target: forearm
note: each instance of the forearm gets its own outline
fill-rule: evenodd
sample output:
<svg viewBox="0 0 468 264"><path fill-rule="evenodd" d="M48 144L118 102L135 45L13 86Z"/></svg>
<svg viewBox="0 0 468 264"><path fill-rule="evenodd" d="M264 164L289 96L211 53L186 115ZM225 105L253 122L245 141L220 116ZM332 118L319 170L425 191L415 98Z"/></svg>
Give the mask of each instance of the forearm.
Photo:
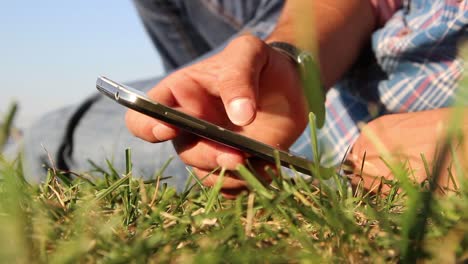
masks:
<svg viewBox="0 0 468 264"><path fill-rule="evenodd" d="M277 41L283 41L291 43L304 50L310 51L317 56L320 65L322 82L327 88L331 86L342 77L342 76L355 61L364 45L368 41L376 23L376 17L369 1L364 0L330 0L326 1L318 0L288 0L285 5L276 28L267 39L266 42Z"/></svg>

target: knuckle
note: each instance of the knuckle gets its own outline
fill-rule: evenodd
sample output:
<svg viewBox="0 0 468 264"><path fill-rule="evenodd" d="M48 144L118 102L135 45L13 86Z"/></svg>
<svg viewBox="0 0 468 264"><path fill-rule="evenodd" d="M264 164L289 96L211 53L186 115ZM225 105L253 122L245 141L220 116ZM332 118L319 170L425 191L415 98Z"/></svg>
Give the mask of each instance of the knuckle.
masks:
<svg viewBox="0 0 468 264"><path fill-rule="evenodd" d="M257 37L251 34L244 34L232 40L228 45L225 50L228 53L238 57L241 52L245 56L252 56L252 59L259 61L264 58L268 55L268 51L267 46L264 41Z"/></svg>
<svg viewBox="0 0 468 264"><path fill-rule="evenodd" d="M263 41L257 37L251 34L243 34L238 37L232 40L231 43L233 46L242 45L248 45L252 47L259 47L263 45Z"/></svg>
<svg viewBox="0 0 468 264"><path fill-rule="evenodd" d="M366 126L370 128L375 131L377 129L381 129L383 128L385 124L393 123L395 119L396 115L392 114L388 114L390 115L384 115L376 118L369 122Z"/></svg>
<svg viewBox="0 0 468 264"><path fill-rule="evenodd" d="M191 158L187 155L182 154L184 153L179 153L179 157L181 161L185 164L189 166L194 166L194 165ZM194 168L195 174L198 178L202 179L204 177L199 177L202 175L200 175L201 173Z"/></svg>

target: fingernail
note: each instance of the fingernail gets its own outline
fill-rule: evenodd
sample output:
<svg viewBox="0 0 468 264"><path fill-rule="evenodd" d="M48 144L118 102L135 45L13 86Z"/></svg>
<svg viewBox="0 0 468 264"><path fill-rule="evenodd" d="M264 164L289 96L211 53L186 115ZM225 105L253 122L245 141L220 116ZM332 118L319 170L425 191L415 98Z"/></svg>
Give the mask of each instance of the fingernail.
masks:
<svg viewBox="0 0 468 264"><path fill-rule="evenodd" d="M162 124L157 124L154 128L153 126L152 132L155 138L159 141L165 141L175 136L175 132L173 128L167 126Z"/></svg>
<svg viewBox="0 0 468 264"><path fill-rule="evenodd" d="M158 141L162 141L159 135L160 133L160 127L159 125L155 125L157 126L153 127L152 132L154 136Z"/></svg>
<svg viewBox="0 0 468 264"><path fill-rule="evenodd" d="M255 112L254 107L250 99L246 98L237 98L230 102L228 108L228 116L231 121L236 125L241 126L245 125L251 122L254 117Z"/></svg>

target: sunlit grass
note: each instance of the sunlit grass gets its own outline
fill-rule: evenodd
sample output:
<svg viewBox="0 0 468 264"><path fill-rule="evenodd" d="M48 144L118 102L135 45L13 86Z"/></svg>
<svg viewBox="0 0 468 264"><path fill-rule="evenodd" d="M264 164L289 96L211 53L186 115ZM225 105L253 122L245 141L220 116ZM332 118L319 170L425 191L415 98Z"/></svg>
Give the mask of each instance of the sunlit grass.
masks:
<svg viewBox="0 0 468 264"><path fill-rule="evenodd" d="M352 189L333 172L320 170L319 184L313 185L303 177L287 178L276 177L271 186L266 186L246 167L239 167L239 175L249 183L252 192L240 195L236 200L225 200L219 195L220 181L212 188L205 188L193 176L188 182L184 191L177 193L175 189L165 184L164 166L155 174L153 179L144 181L132 171L131 151L127 151L121 155L127 162L126 171L118 172L109 162L107 168L98 168L88 173L99 180L90 181L83 175L69 179L67 175L51 169L42 185L31 185L24 181L20 161L7 161L0 157L0 237L0 262L72 263L79 262L171 262L196 263L229 262L239 263L254 262L310 262L314 263L333 262L362 263L405 262L427 259L437 263L463 262L468 260L468 184L462 168L458 172L459 185L456 193L448 196L434 196L431 182L425 185L395 183L390 196L370 194L361 188ZM401 179L409 178L401 164L389 162ZM428 173L435 173L440 169L427 167ZM326 184L320 179L329 179ZM401 186L402 192L396 191Z"/></svg>

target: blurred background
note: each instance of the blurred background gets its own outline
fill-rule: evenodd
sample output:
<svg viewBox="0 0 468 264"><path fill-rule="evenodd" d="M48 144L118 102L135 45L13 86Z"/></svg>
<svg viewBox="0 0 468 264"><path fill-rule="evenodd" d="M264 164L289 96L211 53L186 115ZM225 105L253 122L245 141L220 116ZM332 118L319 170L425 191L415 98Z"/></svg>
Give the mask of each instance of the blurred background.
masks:
<svg viewBox="0 0 468 264"><path fill-rule="evenodd" d="M19 111L17 115L15 125L21 129L25 129L41 116L54 109L78 102L95 91L95 81L97 76L102 74L119 81L137 80L160 75L163 71L162 65L155 49L146 34L131 0L91 0L69 1L58 0L26 1L0 1L0 113L2 118L13 99L19 103Z"/></svg>

